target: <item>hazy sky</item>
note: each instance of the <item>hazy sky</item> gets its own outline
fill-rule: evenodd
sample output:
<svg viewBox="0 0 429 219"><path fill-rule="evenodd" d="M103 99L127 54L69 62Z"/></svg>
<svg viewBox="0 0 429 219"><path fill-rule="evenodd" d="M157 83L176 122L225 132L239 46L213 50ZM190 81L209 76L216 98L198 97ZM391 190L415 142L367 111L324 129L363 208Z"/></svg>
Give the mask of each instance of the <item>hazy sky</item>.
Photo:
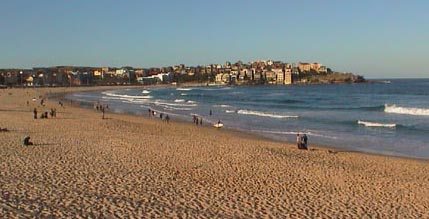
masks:
<svg viewBox="0 0 429 219"><path fill-rule="evenodd" d="M320 62L337 71L350 71L364 75L369 78L380 77L429 77L429 68L427 64L429 56L429 1L399 1L395 0L377 1L320 0L308 1L266 0L262 1L246 0L156 0L152 1L142 0L11 0L0 0L0 68L66 65L93 66L123 66L146 67L165 66L183 63L187 65L233 62L240 60L246 62L258 59L269 59L291 62L305 61L312 62Z"/></svg>

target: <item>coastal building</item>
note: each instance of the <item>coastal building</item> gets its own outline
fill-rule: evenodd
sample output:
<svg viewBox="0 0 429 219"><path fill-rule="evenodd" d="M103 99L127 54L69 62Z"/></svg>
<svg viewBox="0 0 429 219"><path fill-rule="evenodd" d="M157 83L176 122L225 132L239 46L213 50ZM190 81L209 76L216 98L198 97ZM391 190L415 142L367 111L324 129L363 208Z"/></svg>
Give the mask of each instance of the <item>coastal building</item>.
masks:
<svg viewBox="0 0 429 219"><path fill-rule="evenodd" d="M273 84L276 82L276 74L275 72L271 70L272 71L267 71L263 72L265 73L265 79L268 83Z"/></svg>
<svg viewBox="0 0 429 219"><path fill-rule="evenodd" d="M222 81L222 76L223 74L222 73L218 73L217 75L216 73L215 79L215 83L220 84L224 83Z"/></svg>
<svg viewBox="0 0 429 219"><path fill-rule="evenodd" d="M286 68L285 70L284 77L284 84L291 84L293 83L292 70L293 69L288 68L290 69Z"/></svg>
<svg viewBox="0 0 429 219"><path fill-rule="evenodd" d="M327 67L322 65L319 67L319 73L327 73Z"/></svg>
<svg viewBox="0 0 429 219"><path fill-rule="evenodd" d="M298 67L292 67L292 69L291 70L293 75L299 75L300 72Z"/></svg>
<svg viewBox="0 0 429 219"><path fill-rule="evenodd" d="M139 77L142 77L147 75L144 73L146 73L144 69L135 69L135 75Z"/></svg>
<svg viewBox="0 0 429 219"><path fill-rule="evenodd" d="M118 76L122 76L127 73L128 73L128 70L123 68L119 69L118 68L115 72L115 75Z"/></svg>
<svg viewBox="0 0 429 219"><path fill-rule="evenodd" d="M222 82L225 83L230 83L230 74L228 73L224 73L226 74L222 74Z"/></svg>
<svg viewBox="0 0 429 219"><path fill-rule="evenodd" d="M95 78L102 78L103 77L103 73L101 69L94 69L92 73Z"/></svg>
<svg viewBox="0 0 429 219"><path fill-rule="evenodd" d="M249 79L251 74L251 70L246 68L244 68L240 70L239 76L239 80L244 81L244 80L248 80Z"/></svg>
<svg viewBox="0 0 429 219"><path fill-rule="evenodd" d="M321 64L319 63L312 63L311 66L311 70L313 70L317 72L319 72L319 70L321 66Z"/></svg>
<svg viewBox="0 0 429 219"><path fill-rule="evenodd" d="M303 63L301 61L298 65L299 71L302 72L307 72L311 70L311 64L309 63Z"/></svg>
<svg viewBox="0 0 429 219"><path fill-rule="evenodd" d="M151 84L162 83L167 83L171 82L173 78L173 74L171 73L159 73L159 74L143 77L138 77L136 78L138 83L147 85Z"/></svg>
<svg viewBox="0 0 429 219"><path fill-rule="evenodd" d="M279 84L284 84L285 82L284 73L282 72L277 72L276 75L276 83Z"/></svg>

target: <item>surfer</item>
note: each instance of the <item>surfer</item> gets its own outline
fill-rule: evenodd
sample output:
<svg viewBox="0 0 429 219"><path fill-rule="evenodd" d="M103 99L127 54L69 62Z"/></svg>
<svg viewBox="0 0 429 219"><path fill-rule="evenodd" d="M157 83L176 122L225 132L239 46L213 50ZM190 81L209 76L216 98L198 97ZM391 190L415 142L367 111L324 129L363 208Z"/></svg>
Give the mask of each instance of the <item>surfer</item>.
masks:
<svg viewBox="0 0 429 219"><path fill-rule="evenodd" d="M223 127L223 123L219 120L218 121L214 126L217 128L219 128Z"/></svg>

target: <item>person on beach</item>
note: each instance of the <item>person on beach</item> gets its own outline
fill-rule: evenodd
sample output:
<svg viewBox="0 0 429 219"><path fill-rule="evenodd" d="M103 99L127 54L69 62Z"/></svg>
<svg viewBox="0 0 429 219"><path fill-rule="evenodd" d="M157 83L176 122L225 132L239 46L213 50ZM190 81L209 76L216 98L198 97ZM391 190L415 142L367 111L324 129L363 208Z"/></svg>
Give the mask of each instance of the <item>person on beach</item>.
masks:
<svg viewBox="0 0 429 219"><path fill-rule="evenodd" d="M307 150L308 148L307 142L308 138L306 134L303 135L304 149Z"/></svg>
<svg viewBox="0 0 429 219"><path fill-rule="evenodd" d="M166 122L167 122L168 124L170 119L168 113L165 117Z"/></svg>
<svg viewBox="0 0 429 219"><path fill-rule="evenodd" d="M34 119L37 119L37 110L35 107L33 111Z"/></svg>
<svg viewBox="0 0 429 219"><path fill-rule="evenodd" d="M200 119L199 123L201 126L203 122L203 118L201 116Z"/></svg>
<svg viewBox="0 0 429 219"><path fill-rule="evenodd" d="M212 110L210 108L209 115L212 116Z"/></svg>
<svg viewBox="0 0 429 219"><path fill-rule="evenodd" d="M102 115L102 119L105 119L105 109L102 105L101 107Z"/></svg>
<svg viewBox="0 0 429 219"><path fill-rule="evenodd" d="M34 144L30 141L30 137L29 136L25 136L27 137L24 137L23 141L23 145L28 146L32 145Z"/></svg>
<svg viewBox="0 0 429 219"><path fill-rule="evenodd" d="M308 139L306 134L303 134L301 137L301 149L307 150L308 149L307 145L307 141Z"/></svg>
<svg viewBox="0 0 429 219"><path fill-rule="evenodd" d="M6 128L1 128L0 126L0 132L8 132L10 131Z"/></svg>
<svg viewBox="0 0 429 219"><path fill-rule="evenodd" d="M48 119L48 112L46 111L45 110L44 115L45 119Z"/></svg>
<svg viewBox="0 0 429 219"><path fill-rule="evenodd" d="M296 141L298 149L302 149L301 142L301 137L299 133L297 133L296 137Z"/></svg>
<svg viewBox="0 0 429 219"><path fill-rule="evenodd" d="M161 112L159 116L162 121L163 119L163 112L162 114Z"/></svg>

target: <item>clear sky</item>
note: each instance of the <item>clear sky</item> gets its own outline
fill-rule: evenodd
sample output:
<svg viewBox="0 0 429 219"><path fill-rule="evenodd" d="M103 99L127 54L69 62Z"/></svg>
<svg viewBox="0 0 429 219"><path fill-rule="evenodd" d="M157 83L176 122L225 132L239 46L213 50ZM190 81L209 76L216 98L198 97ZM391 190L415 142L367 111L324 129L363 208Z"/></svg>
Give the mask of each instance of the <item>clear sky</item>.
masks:
<svg viewBox="0 0 429 219"><path fill-rule="evenodd" d="M429 77L429 68L427 64L429 56L429 1L369 0L354 1L306 0L295 1L281 0L152 0L0 0L0 68L66 65L91 66L115 66L152 67L167 66L176 64L201 65L241 60L245 62L260 59L269 59L290 62L306 61L322 63L335 70L353 72L364 75L369 78L386 77Z"/></svg>

